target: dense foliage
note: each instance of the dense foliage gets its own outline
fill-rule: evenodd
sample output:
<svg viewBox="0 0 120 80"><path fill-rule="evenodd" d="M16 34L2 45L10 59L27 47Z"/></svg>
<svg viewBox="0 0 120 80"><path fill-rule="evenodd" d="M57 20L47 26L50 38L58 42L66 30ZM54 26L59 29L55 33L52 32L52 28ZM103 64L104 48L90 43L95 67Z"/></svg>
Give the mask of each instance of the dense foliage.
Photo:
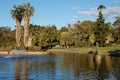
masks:
<svg viewBox="0 0 120 80"><path fill-rule="evenodd" d="M119 43L120 37L119 38L120 32L120 26L116 28L113 27L106 23L105 23L98 27L97 24L97 22L94 22L87 20L82 22L78 21L77 23L69 25L65 27L63 27L59 30L58 31L55 25L43 26L30 24L30 36L32 40L31 39L32 45L31 43L30 49L46 49L51 48L55 46L62 47L86 47L95 46L95 43L98 42L99 42L99 46L108 46L112 44L113 43ZM15 40L15 30L11 31L9 27L0 27L0 47L5 47L9 46L11 49L11 47L15 47L17 46ZM23 43L23 38L22 41Z"/></svg>
<svg viewBox="0 0 120 80"><path fill-rule="evenodd" d="M95 22L89 21L91 20L86 20L82 22L78 21L76 23L72 24L68 24L67 26L61 27L60 31L59 29L58 31L57 26L53 25L43 26L30 24L29 27L29 45L28 49L34 49L38 50L43 49L48 49L54 47L62 48L75 47L88 47L95 46L97 42L101 47L105 46L109 46L114 43L120 43L120 19L118 16L112 26L110 23L105 23L104 15L102 13L102 9L104 9L106 8L102 5L101 4L98 8L99 14L98 12L98 17ZM9 49L17 47L17 45L15 37L16 33L16 29L12 31L11 30L9 27L0 27L0 47L9 47ZM22 35L22 43L21 45L25 44L24 43L24 35ZM24 28L21 25L22 29ZM24 46L23 47L24 49Z"/></svg>

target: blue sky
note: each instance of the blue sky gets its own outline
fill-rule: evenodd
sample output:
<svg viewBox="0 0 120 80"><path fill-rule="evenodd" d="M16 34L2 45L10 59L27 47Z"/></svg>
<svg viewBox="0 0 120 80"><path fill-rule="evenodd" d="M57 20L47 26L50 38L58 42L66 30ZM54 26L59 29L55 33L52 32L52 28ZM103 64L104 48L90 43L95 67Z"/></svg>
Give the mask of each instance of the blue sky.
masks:
<svg viewBox="0 0 120 80"><path fill-rule="evenodd" d="M63 26L67 25L69 23L73 23L77 21L78 20L82 21L81 22L85 20L90 20L95 21L97 17L97 13L98 13L96 9L100 4L102 4L106 6L106 9L103 11L106 22L111 22L113 23L115 19L114 17L116 16L120 16L120 0L2 0L4 1L0 1L0 26L7 26L12 28L13 30L15 27L15 22L12 18L9 11L13 9L13 5L23 4L27 2L28 2L34 7L35 11L34 16L31 17L30 23L40 25L46 25L52 24L50 25L55 24L59 30L60 29L62 25ZM23 26L23 23L22 24Z"/></svg>

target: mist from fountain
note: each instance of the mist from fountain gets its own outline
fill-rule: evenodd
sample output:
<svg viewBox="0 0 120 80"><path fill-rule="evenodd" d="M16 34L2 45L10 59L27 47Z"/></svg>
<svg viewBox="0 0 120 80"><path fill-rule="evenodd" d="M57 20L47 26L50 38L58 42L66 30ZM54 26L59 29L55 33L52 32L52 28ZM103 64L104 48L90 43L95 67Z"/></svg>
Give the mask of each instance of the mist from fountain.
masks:
<svg viewBox="0 0 120 80"><path fill-rule="evenodd" d="M10 50L8 54L10 54L4 57L7 58L17 58L21 57L22 53L25 53L27 51L25 50Z"/></svg>

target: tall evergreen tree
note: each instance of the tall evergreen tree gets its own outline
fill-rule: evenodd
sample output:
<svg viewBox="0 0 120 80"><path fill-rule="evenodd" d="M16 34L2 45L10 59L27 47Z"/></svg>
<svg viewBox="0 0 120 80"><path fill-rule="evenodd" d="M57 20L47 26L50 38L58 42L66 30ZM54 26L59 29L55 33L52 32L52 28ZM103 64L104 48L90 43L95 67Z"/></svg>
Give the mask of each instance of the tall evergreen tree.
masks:
<svg viewBox="0 0 120 80"><path fill-rule="evenodd" d="M104 22L105 20L103 16L102 10L105 9L105 6L101 5L100 6L99 5L97 9L99 12L98 17L96 21L96 28L95 32L96 42L97 42L101 45L99 46L104 46L105 40L106 42L105 36L106 38L106 28L105 30L106 26Z"/></svg>

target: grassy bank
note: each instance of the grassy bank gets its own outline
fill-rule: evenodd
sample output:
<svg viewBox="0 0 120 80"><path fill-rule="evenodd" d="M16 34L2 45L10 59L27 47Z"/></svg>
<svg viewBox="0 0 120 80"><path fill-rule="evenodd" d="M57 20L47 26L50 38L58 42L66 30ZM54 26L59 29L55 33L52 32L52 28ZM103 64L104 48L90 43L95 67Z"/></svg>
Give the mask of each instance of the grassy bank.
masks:
<svg viewBox="0 0 120 80"><path fill-rule="evenodd" d="M70 52L83 53L88 53L92 52L95 53L96 51L96 47L86 48L88 47L84 47L82 48L57 48L49 49L49 52L53 53L56 52ZM98 48L98 52L102 54L102 53L106 53L106 54L111 52L111 51L115 52L113 51L119 51L120 49L120 47L115 46L117 47L111 46L113 47L100 47Z"/></svg>
<svg viewBox="0 0 120 80"><path fill-rule="evenodd" d="M53 48L46 51L44 52L57 53L66 53L64 52L71 53L95 53L96 51L96 47L89 47L75 48L60 48L56 47L58 48ZM111 53L115 54L117 54L115 53L120 54L120 45L117 44L116 46L116 44L108 47L98 47L98 52L102 54L106 54ZM0 47L0 51L5 52L6 52L10 49L8 48L4 48ZM29 50L32 51L33 53L37 51L35 50ZM40 49L39 51L41 52Z"/></svg>

